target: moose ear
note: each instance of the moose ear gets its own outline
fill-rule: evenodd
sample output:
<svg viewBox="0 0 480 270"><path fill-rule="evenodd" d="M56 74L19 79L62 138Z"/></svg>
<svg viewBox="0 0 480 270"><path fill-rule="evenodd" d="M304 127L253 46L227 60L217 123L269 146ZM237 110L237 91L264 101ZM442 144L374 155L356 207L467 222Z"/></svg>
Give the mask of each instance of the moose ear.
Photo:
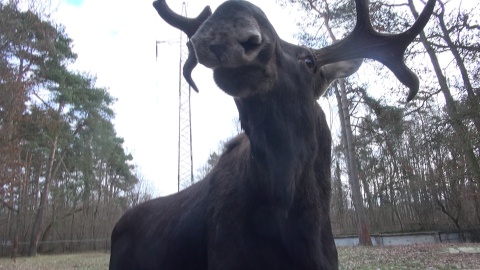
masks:
<svg viewBox="0 0 480 270"><path fill-rule="evenodd" d="M344 78L349 76L356 72L359 69L363 62L363 58L358 58L356 59L341 61L325 65L320 68L320 81L315 90L315 96L318 98L324 94L329 86L332 82L339 78Z"/></svg>
<svg viewBox="0 0 480 270"><path fill-rule="evenodd" d="M323 77L329 86L335 79L347 77L358 71L363 62L362 57L357 59L347 60L325 65L320 68Z"/></svg>

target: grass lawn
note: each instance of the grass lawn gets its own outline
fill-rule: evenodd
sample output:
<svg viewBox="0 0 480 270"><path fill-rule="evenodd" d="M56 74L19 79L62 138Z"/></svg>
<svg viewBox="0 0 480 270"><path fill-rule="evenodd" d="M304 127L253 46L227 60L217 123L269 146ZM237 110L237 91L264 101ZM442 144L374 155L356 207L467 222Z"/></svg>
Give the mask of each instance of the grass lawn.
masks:
<svg viewBox="0 0 480 270"><path fill-rule="evenodd" d="M480 269L480 244L427 244L423 245L396 246L380 247L338 247L340 265L340 269L378 269L383 270L392 269L427 269L431 270L436 269ZM109 253L85 253L81 254L51 255L40 255L34 258L24 257L17 258L16 264L10 258L0 258L0 270L8 269L29 270L59 270L82 269L108 269Z"/></svg>
<svg viewBox="0 0 480 270"><path fill-rule="evenodd" d="M108 269L109 253L103 252L105 253L87 253L73 254L51 255L39 255L33 258L27 257L21 257L17 258L16 263L13 263L12 259L8 258L0 258L0 270L8 269L25 270L69 270L76 269L103 270Z"/></svg>
<svg viewBox="0 0 480 270"><path fill-rule="evenodd" d="M450 269L480 269L480 244L430 244L414 245L396 246L374 247L342 247L338 248L340 269L380 269L384 270L411 269L428 270L439 269L445 270Z"/></svg>

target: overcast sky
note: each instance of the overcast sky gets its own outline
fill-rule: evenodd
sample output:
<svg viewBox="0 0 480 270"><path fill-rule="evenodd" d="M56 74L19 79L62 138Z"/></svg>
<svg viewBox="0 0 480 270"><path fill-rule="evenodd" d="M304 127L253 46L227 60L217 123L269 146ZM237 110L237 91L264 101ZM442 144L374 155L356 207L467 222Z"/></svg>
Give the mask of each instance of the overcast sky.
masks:
<svg viewBox="0 0 480 270"><path fill-rule="evenodd" d="M74 41L74 51L78 54L78 58L72 69L80 71L86 71L97 76L97 86L108 88L111 95L118 99L114 107L116 114L114 122L118 136L125 138L125 149L133 155L139 173L154 185L156 194L165 195L177 191L178 98L179 32L162 21L152 5L152 0L139 0L135 1L117 0L62 0L53 13L54 20L64 25L68 34ZM200 90L200 94L192 93L192 124L194 172L206 162L210 152L217 150L219 142L235 134L233 120L238 114L233 100L214 85L211 71L199 65L193 72L193 77ZM252 2L263 9L282 38L294 43L293 35L296 31L294 9L283 9L273 0L253 0ZM207 4L214 10L222 1L218 0L186 1L188 16L195 17ZM176 0L166 0L171 8L180 13L183 1ZM156 40L161 42L157 59L155 50Z"/></svg>

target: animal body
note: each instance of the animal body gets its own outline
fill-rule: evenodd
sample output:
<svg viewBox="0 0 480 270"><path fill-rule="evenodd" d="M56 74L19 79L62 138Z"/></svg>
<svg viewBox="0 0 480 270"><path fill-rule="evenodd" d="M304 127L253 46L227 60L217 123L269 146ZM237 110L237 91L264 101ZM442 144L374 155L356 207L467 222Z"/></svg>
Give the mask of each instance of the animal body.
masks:
<svg viewBox="0 0 480 270"><path fill-rule="evenodd" d="M430 0L420 18L406 34L392 35L378 34L371 29L366 1L357 0L357 26L354 31L355 35L330 47L315 49L290 44L280 39L265 15L257 6L245 1L228 1L219 6L213 15L207 7L196 19L185 18L173 13L163 0L158 0L154 5L161 17L170 24L184 31L189 37L190 55L184 70L188 81L196 89L190 73L198 62L213 70L215 82L221 89L234 98L244 132L228 142L217 164L203 180L176 194L147 201L127 211L116 225L112 233L110 269L151 269L172 270L176 269L219 270L273 269L277 270L338 269L337 253L331 229L329 210L330 194L331 139L325 116L317 101L333 80L353 74L360 66L362 57L374 58L387 65L399 79L411 88L410 98L414 97L419 80L402 62L403 51L424 26L433 9L434 0ZM369 50L368 46L377 46L374 54Z"/></svg>

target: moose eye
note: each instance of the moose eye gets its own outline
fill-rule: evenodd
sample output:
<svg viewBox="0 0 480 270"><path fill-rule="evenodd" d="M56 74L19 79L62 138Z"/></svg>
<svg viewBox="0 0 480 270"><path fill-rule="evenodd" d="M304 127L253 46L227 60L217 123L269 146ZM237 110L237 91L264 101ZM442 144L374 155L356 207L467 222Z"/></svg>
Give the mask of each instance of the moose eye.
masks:
<svg viewBox="0 0 480 270"><path fill-rule="evenodd" d="M313 68L315 63L313 57L311 56L306 56L306 58L304 60L305 64L310 68Z"/></svg>

